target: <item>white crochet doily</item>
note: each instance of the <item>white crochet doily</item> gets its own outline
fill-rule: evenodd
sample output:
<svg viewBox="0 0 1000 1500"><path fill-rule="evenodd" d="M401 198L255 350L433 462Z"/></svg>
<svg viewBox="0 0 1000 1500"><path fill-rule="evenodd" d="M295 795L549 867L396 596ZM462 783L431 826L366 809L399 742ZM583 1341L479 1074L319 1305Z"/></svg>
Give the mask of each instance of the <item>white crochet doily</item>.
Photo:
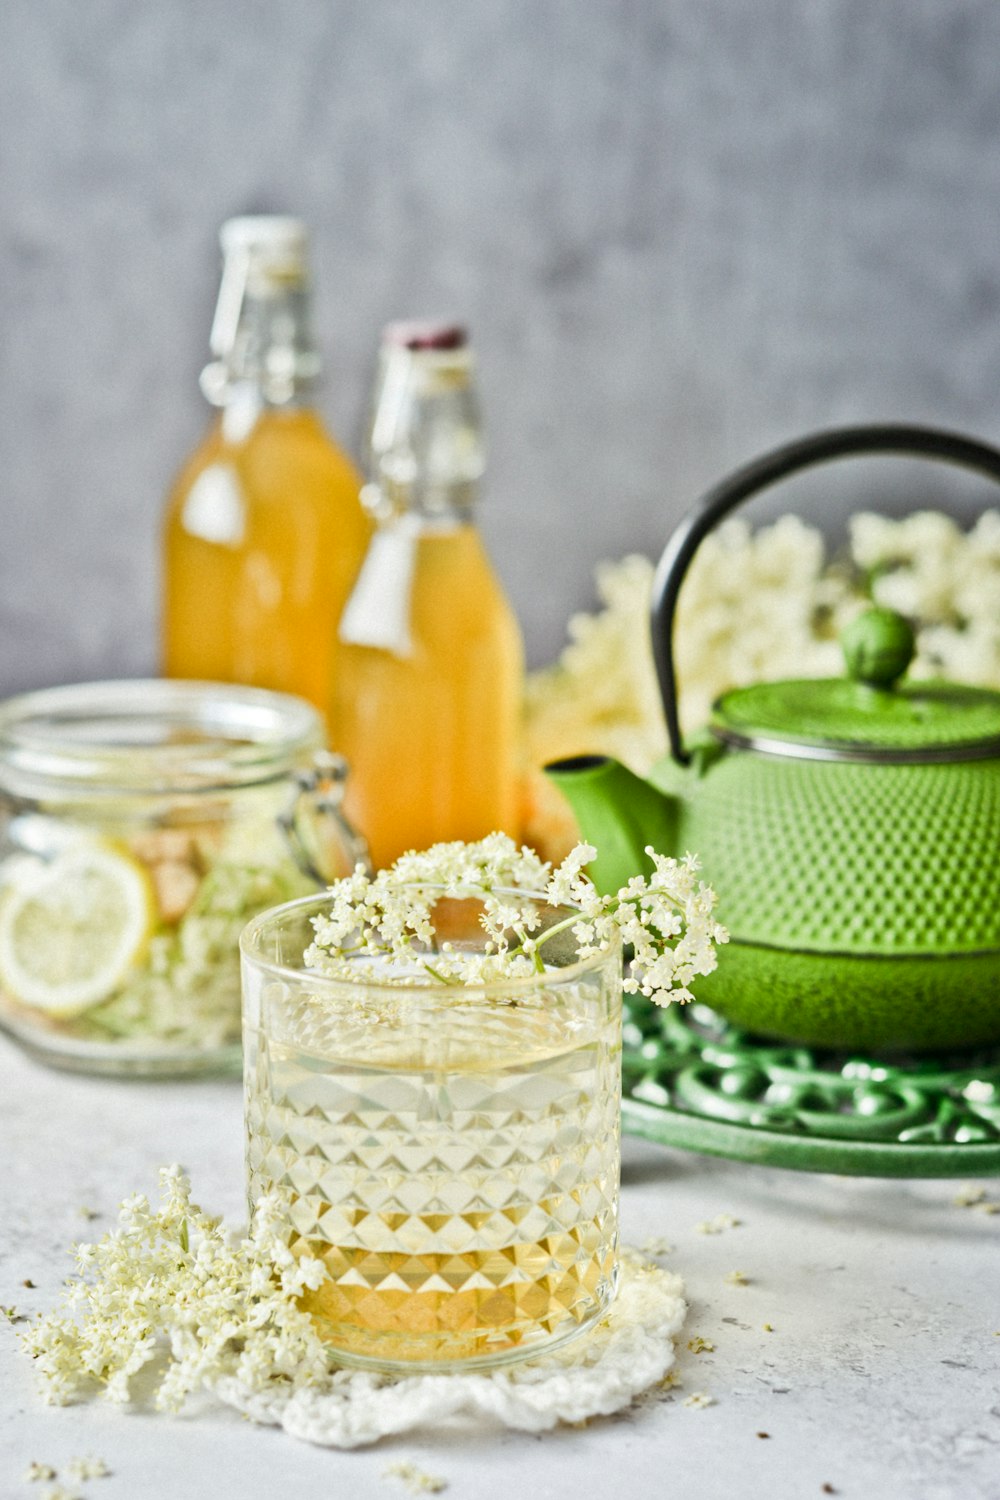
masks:
<svg viewBox="0 0 1000 1500"><path fill-rule="evenodd" d="M509 1427L538 1432L623 1409L639 1394L661 1382L675 1362L673 1339L687 1315L681 1279L627 1250L622 1254L619 1290L605 1318L585 1335L551 1354L486 1373L392 1376L341 1367L322 1383L296 1391L251 1392L230 1378L214 1387L218 1397L258 1423L281 1426L293 1437L316 1444L347 1449L457 1416L493 1419Z"/></svg>

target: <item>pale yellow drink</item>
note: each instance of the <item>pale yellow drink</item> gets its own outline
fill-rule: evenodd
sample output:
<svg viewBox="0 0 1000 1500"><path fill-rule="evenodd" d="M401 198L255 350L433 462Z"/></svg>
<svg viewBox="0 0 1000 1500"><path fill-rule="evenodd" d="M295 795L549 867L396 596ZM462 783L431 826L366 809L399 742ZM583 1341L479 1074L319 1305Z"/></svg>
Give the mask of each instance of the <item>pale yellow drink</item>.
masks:
<svg viewBox="0 0 1000 1500"><path fill-rule="evenodd" d="M376 867L389 866L401 852L451 840L474 841L495 830L517 834L516 768L523 660L519 629L474 526L423 526L413 538L413 578L408 607L408 642L405 650L343 642L339 644L334 705L338 745L352 766L344 805L349 818L365 832Z"/></svg>
<svg viewBox="0 0 1000 1500"><path fill-rule="evenodd" d="M601 1317L614 1293L616 1272L620 1091L620 958L617 952L485 991L459 986L354 985L292 973L300 946L295 923L324 905L313 897L259 919L244 938L244 1034L248 1177L251 1203L272 1192L283 1202L295 1253L321 1259L327 1277L301 1300L337 1353L349 1361L389 1366L474 1367L521 1358L566 1340ZM266 954L281 954L280 972L268 968Z"/></svg>

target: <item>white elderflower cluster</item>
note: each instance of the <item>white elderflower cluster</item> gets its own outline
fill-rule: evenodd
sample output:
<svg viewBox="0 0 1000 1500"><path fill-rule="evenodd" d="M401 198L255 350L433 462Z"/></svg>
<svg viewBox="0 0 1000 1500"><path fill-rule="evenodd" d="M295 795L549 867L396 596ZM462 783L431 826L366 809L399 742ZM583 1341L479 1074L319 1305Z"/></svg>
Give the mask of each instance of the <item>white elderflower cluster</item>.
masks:
<svg viewBox="0 0 1000 1500"><path fill-rule="evenodd" d="M569 643L556 664L528 675L526 686L526 728L529 757L535 765L591 748L614 755L639 772L649 766L665 749L665 736L649 636L648 616L654 565L644 556L630 555L617 562L600 564L596 572L597 593L602 607L596 614L575 614L568 624Z"/></svg>
<svg viewBox="0 0 1000 1500"><path fill-rule="evenodd" d="M937 676L992 687L1000 687L1000 513L986 510L966 534L951 517L925 510L896 521L863 512L850 521L852 558L867 577L874 601L907 615L917 626L917 654L912 673L921 677Z"/></svg>
<svg viewBox="0 0 1000 1500"><path fill-rule="evenodd" d="M679 861L645 849L654 869L648 877L636 876L615 894L599 895L583 871L598 852L589 844L579 843L556 869L499 832L475 843L443 843L419 853L409 853L371 879L360 869L330 887L330 913L314 918L315 939L305 953L305 965L329 977L356 981L373 964L377 973L388 967L395 982L426 985L427 979L456 984L480 984L545 972L544 948L557 935L571 930L581 959L612 951L620 942L632 952L624 987L628 993L640 993L661 1005L692 998L689 987L696 976L710 973L716 965L716 946L729 936L714 918L715 892L697 879L698 862L691 855ZM469 953L437 940L433 925L434 907L443 897L481 901L482 952ZM542 923L545 907L572 910L547 926Z"/></svg>
<svg viewBox="0 0 1000 1500"><path fill-rule="evenodd" d="M833 674L842 668L835 635L860 605L842 570L826 567L822 534L791 515L755 532L742 519L730 519L704 540L685 579L678 605L675 635L681 721L688 732L703 725L717 696L729 688L764 679ZM587 750L614 755L641 774L667 749L662 709L652 656L649 616L654 567L646 557L633 555L598 567L595 580L602 608L594 615L576 614L568 624L570 642L555 665L530 674L526 688L528 754L536 764Z"/></svg>
<svg viewBox="0 0 1000 1500"><path fill-rule="evenodd" d="M251 914L308 892L313 887L287 859L276 855L271 863L245 858L240 862L236 851L217 862L202 881L198 895L175 929L157 933L150 940L147 960L118 993L83 1019L84 1030L95 1038L139 1036L159 1039L176 1046L189 1045L201 1048L220 1046L240 1035L240 974L234 956L238 951L239 935Z"/></svg>
<svg viewBox="0 0 1000 1500"><path fill-rule="evenodd" d="M835 675L844 669L836 635L861 605L842 570L826 567L822 533L790 514L755 532L744 519L730 519L704 539L681 589L674 632L681 721L687 732L706 723L715 699L728 689L762 680Z"/></svg>
<svg viewBox="0 0 1000 1500"><path fill-rule="evenodd" d="M161 1207L155 1212L146 1197L137 1194L121 1203L117 1227L95 1244L80 1244L75 1251L79 1275L69 1281L60 1307L37 1320L22 1338L35 1360L50 1401L64 1403L95 1381L113 1402L128 1403L133 1376L153 1361L164 1356L167 1364L157 1389L156 1406L176 1411L188 1395L232 1375L251 1390L261 1390L277 1379L293 1389L313 1382L327 1371L326 1351L309 1318L293 1300L305 1287L316 1288L325 1274L321 1261L296 1257L289 1250L279 1204L267 1198L258 1203L250 1237L237 1242L193 1202L188 1178L175 1166L160 1171Z"/></svg>

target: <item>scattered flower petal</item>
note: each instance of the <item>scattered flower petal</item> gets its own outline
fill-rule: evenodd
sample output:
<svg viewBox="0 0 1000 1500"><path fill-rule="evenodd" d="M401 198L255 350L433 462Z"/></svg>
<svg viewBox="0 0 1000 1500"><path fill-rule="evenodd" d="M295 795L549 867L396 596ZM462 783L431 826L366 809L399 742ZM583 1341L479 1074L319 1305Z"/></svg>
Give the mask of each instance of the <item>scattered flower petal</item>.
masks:
<svg viewBox="0 0 1000 1500"><path fill-rule="evenodd" d="M683 1406L690 1409L697 1410L704 1409L715 1404L715 1398L705 1392L694 1392L683 1400Z"/></svg>
<svg viewBox="0 0 1000 1500"><path fill-rule="evenodd" d="M447 1488L447 1480L440 1476L427 1473L409 1460L401 1460L388 1465L383 1471L384 1476L399 1478L412 1494L440 1493Z"/></svg>
<svg viewBox="0 0 1000 1500"><path fill-rule="evenodd" d="M24 1479L28 1483L53 1480L57 1478L57 1470L49 1464L33 1461L25 1472Z"/></svg>
<svg viewBox="0 0 1000 1500"><path fill-rule="evenodd" d="M659 1236L651 1236L641 1243L638 1248L642 1254L654 1259L667 1256L674 1252L675 1246L664 1238Z"/></svg>
<svg viewBox="0 0 1000 1500"><path fill-rule="evenodd" d="M697 1232L707 1235L716 1235L733 1228L740 1226L741 1221L728 1213L721 1213L710 1220L701 1222L696 1225Z"/></svg>
<svg viewBox="0 0 1000 1500"><path fill-rule="evenodd" d="M99 1478L110 1476L111 1470L102 1458L88 1455L72 1459L67 1466L66 1473L72 1479L84 1482Z"/></svg>
<svg viewBox="0 0 1000 1500"><path fill-rule="evenodd" d="M986 1197L986 1189L982 1185L966 1183L961 1186L953 1201L956 1207L973 1207L983 1202Z"/></svg>

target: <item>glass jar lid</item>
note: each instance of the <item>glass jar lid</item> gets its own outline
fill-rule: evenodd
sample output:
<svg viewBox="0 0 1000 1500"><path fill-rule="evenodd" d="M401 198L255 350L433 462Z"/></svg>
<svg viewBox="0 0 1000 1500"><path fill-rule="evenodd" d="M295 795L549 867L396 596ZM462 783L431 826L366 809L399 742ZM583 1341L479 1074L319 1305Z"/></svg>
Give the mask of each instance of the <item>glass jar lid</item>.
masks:
<svg viewBox="0 0 1000 1500"><path fill-rule="evenodd" d="M325 742L320 715L302 699L265 690L217 683L152 679L81 684L25 693L0 704L0 792L32 799L59 791L76 794L206 792L283 780Z"/></svg>
<svg viewBox="0 0 1000 1500"><path fill-rule="evenodd" d="M907 668L913 652L913 635L905 621L887 609L870 609L856 619L840 637L850 675L846 678L761 683L727 692L715 706L710 726L714 735L725 742L770 753L802 757L893 762L960 760L1000 757L1000 694L986 689L942 682L897 682Z"/></svg>

